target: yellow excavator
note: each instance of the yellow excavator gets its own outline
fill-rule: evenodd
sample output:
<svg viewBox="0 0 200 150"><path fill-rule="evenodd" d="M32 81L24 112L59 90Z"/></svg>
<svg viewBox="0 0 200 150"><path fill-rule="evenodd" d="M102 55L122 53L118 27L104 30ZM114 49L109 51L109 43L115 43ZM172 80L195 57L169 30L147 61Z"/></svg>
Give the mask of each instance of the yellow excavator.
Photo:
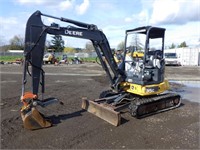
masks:
<svg viewBox="0 0 200 150"><path fill-rule="evenodd" d="M94 100L82 99L82 108L110 123L116 126L120 125L121 121L121 112L126 109L128 109L131 115L135 117L140 118L157 113L172 109L180 106L181 100L180 95L166 91L169 89L169 82L164 78L165 64L163 55L164 53L164 41L165 29L157 27L147 26L126 30L126 32L123 58L120 64L117 64L114 59L109 43L104 33L94 24L89 24L61 17L61 18L41 13L40 11L35 11L30 17L27 22L26 29L25 39L24 62L22 82L22 92L21 99L23 106L21 109L21 114L23 122L25 128L32 130L37 129L44 128L52 126L51 120L46 119L46 117L38 111L38 106L45 107L51 104L59 102L56 98L48 99L43 99L43 96L39 97L39 88L41 85L41 96L45 91L45 76L42 67L46 36L47 34L54 35L60 35L91 40L101 64L107 75L110 81L110 89L105 91L101 92L99 98ZM42 24L41 16L48 17L67 23L69 26L62 27L56 23L49 25ZM30 75L32 80L32 89L28 92L26 91L27 75Z"/></svg>

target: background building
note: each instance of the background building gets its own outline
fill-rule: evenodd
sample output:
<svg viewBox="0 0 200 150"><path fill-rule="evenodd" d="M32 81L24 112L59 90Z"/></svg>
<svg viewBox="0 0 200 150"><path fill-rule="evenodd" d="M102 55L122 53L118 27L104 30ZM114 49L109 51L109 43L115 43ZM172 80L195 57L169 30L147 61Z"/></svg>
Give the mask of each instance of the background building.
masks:
<svg viewBox="0 0 200 150"><path fill-rule="evenodd" d="M177 54L178 59L180 62L182 66L190 65L191 66L200 66L200 48L189 48L185 47L187 48L180 48L170 49L166 49L165 48L164 53L173 53L173 52Z"/></svg>

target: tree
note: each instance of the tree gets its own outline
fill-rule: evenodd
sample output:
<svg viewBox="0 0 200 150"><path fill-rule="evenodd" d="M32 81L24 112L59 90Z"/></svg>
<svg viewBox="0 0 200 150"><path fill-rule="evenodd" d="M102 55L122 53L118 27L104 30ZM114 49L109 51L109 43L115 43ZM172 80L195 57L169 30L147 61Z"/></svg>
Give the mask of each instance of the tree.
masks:
<svg viewBox="0 0 200 150"><path fill-rule="evenodd" d="M181 43L178 47L179 48L187 47L187 45L185 41Z"/></svg>
<svg viewBox="0 0 200 150"><path fill-rule="evenodd" d="M14 50L23 50L24 48L24 38L19 35L15 35L11 40L10 38L10 45L9 49Z"/></svg>
<svg viewBox="0 0 200 150"><path fill-rule="evenodd" d="M175 44L173 42L170 47L169 45L169 49L173 49L176 48Z"/></svg>
<svg viewBox="0 0 200 150"><path fill-rule="evenodd" d="M86 52L90 52L94 51L94 48L92 42L88 41L90 42L87 42L85 46Z"/></svg>
<svg viewBox="0 0 200 150"><path fill-rule="evenodd" d="M125 45L125 43L126 42L122 41L117 45L117 50L123 50Z"/></svg>
<svg viewBox="0 0 200 150"><path fill-rule="evenodd" d="M54 49L55 49L56 52L63 52L64 48L64 39L63 41L62 36L58 35L56 35L52 37L53 39L51 41L53 45L49 46Z"/></svg>
<svg viewBox="0 0 200 150"><path fill-rule="evenodd" d="M2 45L4 46L0 46L0 52L5 52L9 50L10 45Z"/></svg>
<svg viewBox="0 0 200 150"><path fill-rule="evenodd" d="M80 52L84 49L80 48L76 47L78 48L73 48L77 51L75 52Z"/></svg>
<svg viewBox="0 0 200 150"><path fill-rule="evenodd" d="M0 46L4 46L5 44L5 37L1 35L0 36Z"/></svg>
<svg viewBox="0 0 200 150"><path fill-rule="evenodd" d="M46 52L49 48L50 49L51 44L49 43L51 43L48 39L45 43L45 50Z"/></svg>
<svg viewBox="0 0 200 150"><path fill-rule="evenodd" d="M0 36L0 52L4 52L8 50L9 50L10 45L7 45L5 41L5 37L1 35Z"/></svg>
<svg viewBox="0 0 200 150"><path fill-rule="evenodd" d="M137 51L141 51L142 50L144 46L141 42L140 38L138 34L133 34L131 45L131 46L137 50Z"/></svg>

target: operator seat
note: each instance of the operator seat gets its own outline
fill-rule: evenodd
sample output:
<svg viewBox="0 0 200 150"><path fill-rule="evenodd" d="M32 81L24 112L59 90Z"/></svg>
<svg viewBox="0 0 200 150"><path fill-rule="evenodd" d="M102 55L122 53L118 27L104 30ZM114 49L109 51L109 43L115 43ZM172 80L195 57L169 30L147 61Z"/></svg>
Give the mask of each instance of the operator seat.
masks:
<svg viewBox="0 0 200 150"><path fill-rule="evenodd" d="M156 68L156 66L159 70L161 67L161 55L160 57L161 51L159 50L155 50L157 51L150 51L148 54L149 57L147 59L147 63L145 67L149 69Z"/></svg>

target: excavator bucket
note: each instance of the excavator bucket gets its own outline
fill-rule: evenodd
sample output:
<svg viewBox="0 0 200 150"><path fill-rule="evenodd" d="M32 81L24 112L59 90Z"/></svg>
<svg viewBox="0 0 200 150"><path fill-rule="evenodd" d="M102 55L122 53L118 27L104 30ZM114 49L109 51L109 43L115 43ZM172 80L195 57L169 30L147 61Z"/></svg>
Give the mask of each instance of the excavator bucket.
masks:
<svg viewBox="0 0 200 150"><path fill-rule="evenodd" d="M23 122L25 128L31 130L39 129L44 128L51 127L52 125L49 121L45 119L43 115L34 107L32 107L32 108L27 111L28 110L25 110L21 111L21 115Z"/></svg>
<svg viewBox="0 0 200 150"><path fill-rule="evenodd" d="M115 126L119 126L121 122L121 114L110 107L105 105L104 104L89 100L88 100L84 98L82 100L82 109L86 110L91 113L106 121L111 124Z"/></svg>
<svg viewBox="0 0 200 150"><path fill-rule="evenodd" d="M44 118L44 115L43 115L34 107L32 103L33 103L34 99L37 99L37 95L30 93L32 92L27 92L21 97L21 101L23 102L23 107L21 109L21 115L24 126L26 129L33 130L37 129L46 128L52 126L52 125L49 121Z"/></svg>

